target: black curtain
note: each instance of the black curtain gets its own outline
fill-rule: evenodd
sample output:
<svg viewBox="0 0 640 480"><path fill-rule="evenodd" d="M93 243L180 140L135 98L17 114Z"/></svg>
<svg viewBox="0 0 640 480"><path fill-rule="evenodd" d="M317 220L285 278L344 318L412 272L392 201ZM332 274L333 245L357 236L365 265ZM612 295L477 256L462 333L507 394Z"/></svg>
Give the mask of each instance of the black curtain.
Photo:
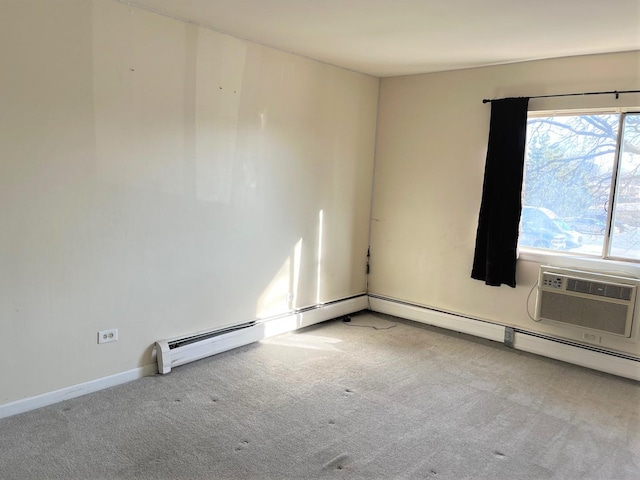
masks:
<svg viewBox="0 0 640 480"><path fill-rule="evenodd" d="M509 98L492 101L489 138L484 177L483 192L479 216L474 259L471 277L483 281L488 285L497 286L504 284L516 288L515 276L518 232L521 210L521 197L526 136L527 112L529 98Z"/></svg>

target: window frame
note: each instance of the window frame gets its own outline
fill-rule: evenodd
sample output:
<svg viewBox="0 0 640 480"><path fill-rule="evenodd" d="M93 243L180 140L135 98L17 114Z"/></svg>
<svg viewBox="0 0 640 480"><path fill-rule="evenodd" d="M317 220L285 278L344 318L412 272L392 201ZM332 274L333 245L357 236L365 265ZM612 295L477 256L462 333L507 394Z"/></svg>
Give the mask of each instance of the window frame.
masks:
<svg viewBox="0 0 640 480"><path fill-rule="evenodd" d="M570 109L538 110L529 111L527 115L527 121L532 118L539 118L557 116L602 115L611 114L619 115L615 152L608 206L606 229L603 242L602 250L600 255L541 248L520 245L520 237L518 241L517 252L518 259L540 263L552 263L559 264L558 260L569 259L589 266L594 264L623 267L628 266L640 266L640 258L636 259L616 256L610 254L613 217L618 196L618 172L621 161L621 154L624 120L627 114L640 115L640 107L615 107ZM525 156L525 171L528 152ZM523 196L524 194L525 182L523 182Z"/></svg>

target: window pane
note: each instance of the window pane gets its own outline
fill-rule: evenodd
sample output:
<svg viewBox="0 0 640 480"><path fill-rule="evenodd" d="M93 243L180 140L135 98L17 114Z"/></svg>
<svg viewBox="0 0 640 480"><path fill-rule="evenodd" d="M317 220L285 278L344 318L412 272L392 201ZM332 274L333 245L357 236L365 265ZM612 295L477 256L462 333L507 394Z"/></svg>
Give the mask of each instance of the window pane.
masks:
<svg viewBox="0 0 640 480"><path fill-rule="evenodd" d="M610 256L640 260L640 208L640 114L627 114L624 119L620 153L620 164L618 174L618 181L614 214L614 226L611 241Z"/></svg>
<svg viewBox="0 0 640 480"><path fill-rule="evenodd" d="M603 250L619 120L619 115L615 114L540 117L528 119L522 218L519 245L524 246L567 251L602 256Z"/></svg>

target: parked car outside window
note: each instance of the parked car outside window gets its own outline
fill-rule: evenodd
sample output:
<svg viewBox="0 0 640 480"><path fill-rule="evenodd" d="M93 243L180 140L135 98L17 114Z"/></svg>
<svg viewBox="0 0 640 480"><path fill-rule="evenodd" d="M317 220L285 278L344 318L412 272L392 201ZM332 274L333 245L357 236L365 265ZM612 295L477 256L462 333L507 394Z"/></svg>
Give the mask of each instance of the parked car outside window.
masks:
<svg viewBox="0 0 640 480"><path fill-rule="evenodd" d="M571 229L584 234L597 235L606 235L607 222L606 213L598 214L600 213L594 213L576 217L569 217L564 219ZM620 233L622 230L619 224L614 224L614 233Z"/></svg>
<svg viewBox="0 0 640 480"><path fill-rule="evenodd" d="M574 230L556 214L552 211L543 207L523 206L521 217L521 228L520 232L519 245L533 247L559 250L579 247L583 244L582 234Z"/></svg>

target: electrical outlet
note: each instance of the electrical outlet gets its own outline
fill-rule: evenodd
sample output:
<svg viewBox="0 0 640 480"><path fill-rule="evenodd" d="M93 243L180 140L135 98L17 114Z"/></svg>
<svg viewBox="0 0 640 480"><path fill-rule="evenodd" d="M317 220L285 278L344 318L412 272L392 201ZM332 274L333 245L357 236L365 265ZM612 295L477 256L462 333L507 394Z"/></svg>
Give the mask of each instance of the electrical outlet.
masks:
<svg viewBox="0 0 640 480"><path fill-rule="evenodd" d="M109 330L99 331L98 334L98 344L100 344L118 341L118 329L111 329Z"/></svg>

